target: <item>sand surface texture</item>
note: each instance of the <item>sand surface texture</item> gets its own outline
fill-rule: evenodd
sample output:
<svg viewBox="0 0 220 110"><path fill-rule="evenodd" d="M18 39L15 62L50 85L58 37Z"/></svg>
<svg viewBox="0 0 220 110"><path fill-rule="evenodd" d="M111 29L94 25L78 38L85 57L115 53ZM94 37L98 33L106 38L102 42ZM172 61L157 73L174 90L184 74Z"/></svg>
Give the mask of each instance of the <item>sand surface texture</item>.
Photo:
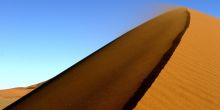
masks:
<svg viewBox="0 0 220 110"><path fill-rule="evenodd" d="M177 45L177 40L180 40L181 35L185 30L187 24L188 16L186 9L180 8L168 12L149 21L128 32L109 44L63 72L59 75L45 83L30 93L6 108L5 110L120 110L126 107L132 98L137 94L134 93L138 90L142 83L152 72L160 72L161 67L165 64L169 57L166 56L164 60L164 55L169 55L171 56L173 50L169 48L175 49L173 44Z"/></svg>
<svg viewBox="0 0 220 110"><path fill-rule="evenodd" d="M30 92L41 85L43 83L40 83L26 87L22 87L14 88L10 89L0 90L0 110L11 104L22 97Z"/></svg>
<svg viewBox="0 0 220 110"><path fill-rule="evenodd" d="M191 10L189 10L191 17L190 24L180 43L172 56L168 62L155 81L145 94L143 98L139 102L135 109L136 110L220 110L220 20L198 12Z"/></svg>
<svg viewBox="0 0 220 110"><path fill-rule="evenodd" d="M14 102L26 94L33 90L34 89L20 88L14 88L12 89L0 90L0 110L12 103Z"/></svg>

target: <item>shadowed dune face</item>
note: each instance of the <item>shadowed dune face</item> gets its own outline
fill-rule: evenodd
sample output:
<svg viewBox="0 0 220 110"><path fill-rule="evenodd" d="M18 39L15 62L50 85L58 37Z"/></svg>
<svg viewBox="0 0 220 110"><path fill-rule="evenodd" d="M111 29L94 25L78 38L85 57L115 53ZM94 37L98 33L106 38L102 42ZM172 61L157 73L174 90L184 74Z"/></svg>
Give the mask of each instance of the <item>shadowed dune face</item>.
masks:
<svg viewBox="0 0 220 110"><path fill-rule="evenodd" d="M164 55L173 45L173 43L178 35L184 31L187 24L187 20L188 14L187 10L183 8L179 8L164 14L128 32L122 36L78 63L54 78L45 83L44 84L5 109L6 110L79 110L83 110L87 109L92 110L119 110L123 108L135 94L135 93L139 88L144 80L161 61Z"/></svg>
<svg viewBox="0 0 220 110"><path fill-rule="evenodd" d="M155 81L145 94L143 98L139 102L135 109L136 110L220 110L220 20L198 12L189 9L191 16L190 25L183 37L180 43L172 56L168 62Z"/></svg>
<svg viewBox="0 0 220 110"><path fill-rule="evenodd" d="M103 109L107 110L118 109L122 109L123 105L134 96L134 93L141 84L143 79L148 76L153 67L159 60L154 59L160 59L163 52L157 50L163 49L166 50L170 48L171 42L174 38L172 37L166 38L172 35L164 32L165 31L175 33L177 36L178 31L181 30L180 25L172 26L168 29L166 28L171 21L169 20L184 20L177 14L171 13L173 14L168 14L170 18L161 16L141 26L141 28L127 33L117 40L91 56L73 68L77 68L78 73L81 68L86 68L85 65L96 64L91 67L96 69L98 66L100 72L96 73L91 68L88 68L79 74L66 76L61 74L60 80L65 77L66 81L60 81L56 78L50 82L52 83L56 81L58 83L45 85L15 104L10 109L35 110L39 109L43 110L50 109ZM219 35L220 29L220 20L189 9L189 11L191 16L190 25L177 48L168 62L155 81L142 98L134 109L139 110L159 110L163 109L168 110L195 110L199 109L204 110L218 110L220 107L220 73L219 75L220 67L220 39ZM108 65L97 66L97 63L92 60L97 59L104 54L103 51L111 53L112 51L116 53L117 49L119 50L123 47L118 47L123 42L126 42L127 36L130 36L130 41L135 36L141 36L138 41L143 40L141 44L136 47L141 47L141 51L131 49L128 51L124 51L117 53L123 57L114 60L113 55L106 60L102 57L98 64L105 63L101 61L108 61ZM25 94L29 93L36 86L31 86L26 88L18 88L0 91L0 108L2 108L16 100ZM130 55L129 51L135 53L144 54L141 58L137 55L132 54L129 61L117 65L118 62L123 62L119 59ZM70 74L77 71L75 70L68 70L65 74ZM44 104L38 104L38 101L44 101ZM47 103L47 101L52 101L55 95L55 101ZM149 51L153 54L146 53L142 51ZM175 12L177 12L182 14L184 10ZM126 46L131 44L127 43L122 45ZM53 105L51 103L59 104L59 106ZM147 37L146 41L141 37ZM136 76L136 73L143 73ZM72 80L75 84L70 84ZM164 39L160 38L163 34ZM69 101L72 105L68 106ZM145 26L151 24L151 27ZM144 45L150 43L147 47ZM150 42L158 42L155 44ZM166 46L163 48L159 48L162 46ZM79 75L81 74L86 74L83 76ZM37 102L33 102L36 98ZM24 100L24 104L20 103ZM173 28L178 26L178 29ZM116 48L116 51L111 50ZM42 93L41 89L45 90ZM144 64L143 61L147 61ZM79 66L83 64L85 66ZM125 64L127 66L121 66ZM52 93L52 96L48 96ZM128 89L124 92L127 87ZM176 17L176 19L171 19ZM158 47L157 49L153 47ZM150 66L149 64L154 64ZM59 100L63 98L60 102Z"/></svg>

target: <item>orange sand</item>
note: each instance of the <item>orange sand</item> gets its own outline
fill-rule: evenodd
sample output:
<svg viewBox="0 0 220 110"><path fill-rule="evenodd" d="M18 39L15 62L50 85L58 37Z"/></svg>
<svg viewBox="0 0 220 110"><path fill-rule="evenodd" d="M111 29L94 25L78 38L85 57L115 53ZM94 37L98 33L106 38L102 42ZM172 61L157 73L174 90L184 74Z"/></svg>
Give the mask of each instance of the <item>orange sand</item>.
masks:
<svg viewBox="0 0 220 110"><path fill-rule="evenodd" d="M185 30L188 19L188 14L185 8L179 8L164 14L128 32L117 39L91 55L54 78L45 83L44 84L27 95L6 108L6 110L79 110L83 110L87 109L92 110L119 110L125 107L125 106L139 88L146 77L148 77L156 66L162 67L163 65L158 65L161 61L165 54L169 50L169 54L171 54L170 48L177 44L176 39L180 37L179 35ZM166 62L167 58L163 63Z"/></svg>
<svg viewBox="0 0 220 110"><path fill-rule="evenodd" d="M170 48L173 40L183 28L186 20L183 9L180 9L169 14L166 14L148 22L127 33L112 43L82 61L76 65L50 81L12 105L11 104L12 109L21 110L38 110L57 109L74 110L72 109L82 110L86 109L91 110L118 110L123 108L123 107L134 94L145 78L150 74L152 69L158 63L165 51ZM137 110L218 110L220 107L220 26L220 20L192 10L189 10L191 19L190 20L190 24L180 43L170 59L151 86L147 91L134 109ZM25 94L32 90L21 88L0 91L0 103L1 107L5 106Z"/></svg>
<svg viewBox="0 0 220 110"><path fill-rule="evenodd" d="M23 96L27 94L33 90L41 85L43 83L39 83L34 85L33 85L23 88L25 87L14 88L10 89L0 90L0 110L14 102L19 99Z"/></svg>
<svg viewBox="0 0 220 110"><path fill-rule="evenodd" d="M33 90L34 89L19 88L13 88L15 89L0 90L0 109L4 109L3 108L17 100L26 94Z"/></svg>
<svg viewBox="0 0 220 110"><path fill-rule="evenodd" d="M167 64L153 84L136 106L135 110L220 110L220 20L198 12L189 9L191 16L190 26L187 31L184 35L181 41L173 55Z"/></svg>

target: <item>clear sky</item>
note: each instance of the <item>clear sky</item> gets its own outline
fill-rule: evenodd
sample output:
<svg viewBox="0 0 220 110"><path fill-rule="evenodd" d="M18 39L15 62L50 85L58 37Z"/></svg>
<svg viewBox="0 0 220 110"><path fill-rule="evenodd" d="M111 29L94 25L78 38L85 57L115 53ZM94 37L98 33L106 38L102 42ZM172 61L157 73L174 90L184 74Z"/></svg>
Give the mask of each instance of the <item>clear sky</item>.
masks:
<svg viewBox="0 0 220 110"><path fill-rule="evenodd" d="M108 43L127 31L144 22L151 18L159 11L164 9L169 6L186 6L198 10L216 17L220 18L220 0L208 0L204 1L192 0L189 3L189 0L107 0L61 0L1 0L0 3L0 89L29 85L43 81L53 77L77 62Z"/></svg>

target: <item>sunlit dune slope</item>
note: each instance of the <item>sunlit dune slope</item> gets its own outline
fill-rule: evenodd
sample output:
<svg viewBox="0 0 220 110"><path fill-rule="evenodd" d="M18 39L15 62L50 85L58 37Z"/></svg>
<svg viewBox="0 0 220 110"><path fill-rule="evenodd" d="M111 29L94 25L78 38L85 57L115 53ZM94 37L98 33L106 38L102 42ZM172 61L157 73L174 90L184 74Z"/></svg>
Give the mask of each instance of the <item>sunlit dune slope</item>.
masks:
<svg viewBox="0 0 220 110"><path fill-rule="evenodd" d="M133 97L138 96L137 92L142 85L142 82L151 74L159 73L162 68L166 63L166 62L172 54L187 26L189 15L185 8L179 8L161 15L150 21L128 32L109 44L63 72L59 75L45 83L41 86L6 108L5 110L119 110L128 107L129 109L129 104L133 104Z"/></svg>
<svg viewBox="0 0 220 110"><path fill-rule="evenodd" d="M16 89L2 90L0 92L0 108L1 110L4 106L5 107L10 104L17 100L26 94L31 91L31 89L19 88L14 88Z"/></svg>
<svg viewBox="0 0 220 110"><path fill-rule="evenodd" d="M40 83L38 84L37 84L26 87L13 88L11 89L0 90L0 109L4 108L5 107L14 102L23 96L30 92L34 89L41 85L41 83Z"/></svg>
<svg viewBox="0 0 220 110"><path fill-rule="evenodd" d="M220 20L198 12L191 10L189 10L191 17L190 24L180 43L172 56L168 62L155 81L145 94L136 107L135 110L220 110Z"/></svg>

